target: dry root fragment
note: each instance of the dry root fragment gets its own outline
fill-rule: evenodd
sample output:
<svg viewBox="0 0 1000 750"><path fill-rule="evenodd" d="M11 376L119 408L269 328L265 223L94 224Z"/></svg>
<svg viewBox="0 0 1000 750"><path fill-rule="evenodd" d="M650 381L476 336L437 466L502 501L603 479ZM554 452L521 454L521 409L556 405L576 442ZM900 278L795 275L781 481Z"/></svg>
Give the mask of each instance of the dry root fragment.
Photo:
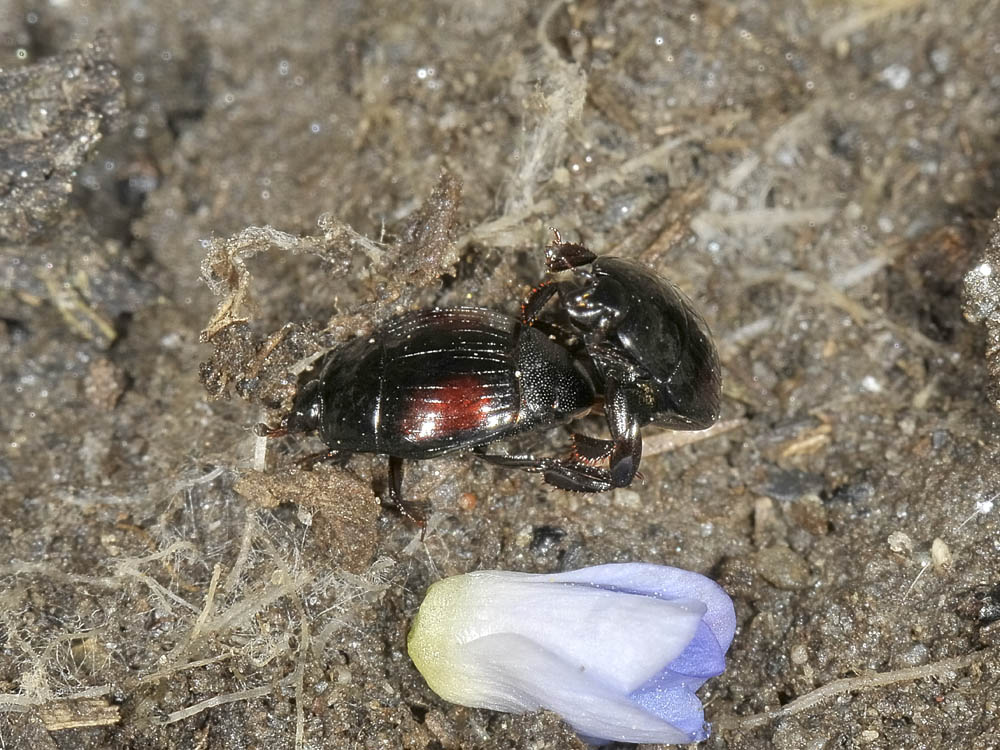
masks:
<svg viewBox="0 0 1000 750"><path fill-rule="evenodd" d="M345 277L359 252L367 258L373 279L385 279L375 285L375 298L358 309L337 317L326 327L330 331L355 334L360 326L377 323L381 312L408 306L421 290L454 267L460 258L456 238L461 188L459 180L443 170L436 187L420 209L411 216L397 245L391 246L370 239L326 213L317 220L321 233L300 238L270 227L249 227L230 237L210 240L208 253L202 264L202 277L211 290L221 299L213 316L201 333L200 339L215 346L213 359L201 364L201 381L212 396L226 396L231 385L242 398L276 409L286 406L296 387L293 366L307 355L330 346L313 325L290 323L264 337L252 327L254 312L251 291L253 276L246 263L256 255L274 249L294 255L311 254L323 259L330 278Z"/></svg>

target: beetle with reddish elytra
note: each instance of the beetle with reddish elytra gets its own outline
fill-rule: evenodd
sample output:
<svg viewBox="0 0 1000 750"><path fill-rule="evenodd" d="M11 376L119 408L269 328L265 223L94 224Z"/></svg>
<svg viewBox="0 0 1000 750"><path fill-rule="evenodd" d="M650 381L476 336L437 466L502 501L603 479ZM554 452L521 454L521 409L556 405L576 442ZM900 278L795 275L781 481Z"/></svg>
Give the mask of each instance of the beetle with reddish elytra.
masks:
<svg viewBox="0 0 1000 750"><path fill-rule="evenodd" d="M389 456L388 500L406 515L422 523L402 495L402 459L425 459L469 449L488 463L542 473L545 482L568 491L597 492L630 485L638 470L642 450L641 427L650 423L674 429L705 429L718 418L721 384L718 357L707 326L683 294L644 265L624 259L596 256L580 244L563 242L557 231L545 254L549 272L572 271L572 280L548 281L533 290L518 319L482 308L443 308L415 311L393 318L370 335L331 350L319 361L318 375L299 388L291 410L275 428L258 424L258 435L270 436L317 431L329 449L320 458L363 452ZM574 454L566 459L486 453L484 445L522 433L566 424L603 405L611 440L574 435ZM543 307L555 296L570 331L561 336L540 331Z"/></svg>

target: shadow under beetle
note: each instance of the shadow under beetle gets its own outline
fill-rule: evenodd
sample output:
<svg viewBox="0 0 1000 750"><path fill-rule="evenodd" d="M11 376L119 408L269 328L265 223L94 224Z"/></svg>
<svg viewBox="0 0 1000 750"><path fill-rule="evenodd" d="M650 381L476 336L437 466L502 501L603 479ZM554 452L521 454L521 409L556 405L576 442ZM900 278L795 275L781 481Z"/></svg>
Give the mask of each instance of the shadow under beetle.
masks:
<svg viewBox="0 0 1000 750"><path fill-rule="evenodd" d="M291 410L276 427L258 425L258 434L272 437L316 430L329 449L319 459L364 451L389 456L388 501L418 523L424 522L402 498L402 460L430 458L470 448L489 463L541 473L547 483L568 490L595 492L629 485L636 475L642 453L641 426L654 424L675 429L705 429L717 420L721 390L718 357L706 324L678 290L643 265L620 258L598 257L580 244L564 243L557 232L545 255L549 272L572 271L572 280L544 282L530 294L519 319L481 308L446 308L415 311L393 318L370 335L331 350L318 363L318 375L299 389ZM487 454L484 445L524 432L566 424L603 405L611 440L574 435L574 452L566 458ZM570 331L559 336L545 333L551 326L539 316L554 295Z"/></svg>

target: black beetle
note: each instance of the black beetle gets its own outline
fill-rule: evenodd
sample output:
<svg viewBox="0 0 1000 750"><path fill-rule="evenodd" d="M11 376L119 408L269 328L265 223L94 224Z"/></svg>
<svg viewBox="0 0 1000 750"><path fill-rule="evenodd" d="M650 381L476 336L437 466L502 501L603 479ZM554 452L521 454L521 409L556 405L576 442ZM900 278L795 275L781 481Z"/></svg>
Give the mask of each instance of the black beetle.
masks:
<svg viewBox="0 0 1000 750"><path fill-rule="evenodd" d="M355 340L328 352L318 364L318 375L299 388L291 410L276 427L258 425L258 434L269 437L316 430L330 450L311 459L361 452L389 455L388 500L408 516L422 522L401 500L402 458L423 459L471 448L529 430L565 424L587 413L595 403L595 389L585 363L548 335L511 317L481 308L444 308L415 311L393 318L366 338ZM533 469L545 471L546 479L561 486L591 475L596 479L599 470L570 461L531 458ZM571 477L559 483L559 476L568 473Z"/></svg>
<svg viewBox="0 0 1000 750"><path fill-rule="evenodd" d="M650 423L674 429L705 429L718 418L721 384L718 356L706 324L681 292L643 265L622 258L598 257L581 245L562 242L558 232L546 255L549 272L573 270L574 279L541 284L523 305L521 320L481 308L448 308L413 311L390 320L370 335L329 351L319 363L317 376L298 390L292 408L277 427L258 425L258 434L272 436L317 430L329 449L319 458L361 452L389 455L388 500L405 514L422 523L401 499L402 460L430 458L469 448L489 463L543 473L546 483L568 490L594 492L630 485L637 473L642 451L641 427ZM574 455L565 459L485 453L484 445L526 431L566 424L603 404L611 440L574 435ZM551 336L538 328L560 330L558 323L539 319L544 306L556 294L571 332Z"/></svg>
<svg viewBox="0 0 1000 750"><path fill-rule="evenodd" d="M709 428L718 418L721 394L721 374L717 351L706 323L678 289L645 266L630 260L608 256L598 257L583 245L564 242L554 229L555 239L546 249L546 263L550 272L573 270L574 279L544 283L534 290L522 309L522 320L527 326L535 322L550 297L558 295L561 310L583 340L598 390L603 396L611 441L576 436L576 459L593 464L608 458L610 471L597 470L572 477L575 485L559 485L579 491L600 491L629 485L637 473L642 451L641 427L650 424L684 431ZM513 464L536 470L545 469L522 462Z"/></svg>

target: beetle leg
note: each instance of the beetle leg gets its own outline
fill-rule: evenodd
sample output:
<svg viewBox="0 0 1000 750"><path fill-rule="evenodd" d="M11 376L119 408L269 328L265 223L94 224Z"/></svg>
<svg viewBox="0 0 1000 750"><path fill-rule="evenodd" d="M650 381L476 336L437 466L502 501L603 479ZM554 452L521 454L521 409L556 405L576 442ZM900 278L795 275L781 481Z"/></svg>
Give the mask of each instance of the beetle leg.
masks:
<svg viewBox="0 0 1000 750"><path fill-rule="evenodd" d="M405 517L423 530L426 526L427 520L420 504L403 500L402 495L403 465L403 459L399 457L390 455L388 459L388 482L387 491L389 504Z"/></svg>
<svg viewBox="0 0 1000 750"><path fill-rule="evenodd" d="M258 423L254 429L254 434L259 437L275 438L282 437L288 434L287 420L284 420L276 426L271 426L265 423Z"/></svg>
<svg viewBox="0 0 1000 750"><path fill-rule="evenodd" d="M308 454L297 459L295 463L299 467L305 470L310 471L319 463L340 457L341 453L338 451L328 450Z"/></svg>
<svg viewBox="0 0 1000 750"><path fill-rule="evenodd" d="M573 439L572 460L581 462L590 465L594 465L608 458L612 453L614 446L614 441L600 439L573 433Z"/></svg>
<svg viewBox="0 0 1000 750"><path fill-rule="evenodd" d="M605 406L605 411L613 444L610 454L610 473L612 485L616 487L625 487L631 484L638 471L642 450L642 441L637 408L629 403L628 392L613 380L608 383Z"/></svg>
<svg viewBox="0 0 1000 750"><path fill-rule="evenodd" d="M531 291L526 301L522 304L521 311L521 317L522 323L529 326L534 324L542 309L552 296L558 292L558 286L552 279L541 283Z"/></svg>
<svg viewBox="0 0 1000 750"><path fill-rule="evenodd" d="M571 460L563 460L551 458L540 458L528 455L514 456L487 453L480 447L473 450L476 456L491 464L511 468L519 468L531 472L543 474L544 482L562 489L581 492L599 492L611 489L613 485L608 471Z"/></svg>
<svg viewBox="0 0 1000 750"><path fill-rule="evenodd" d="M614 488L608 470L572 461L552 461L550 466L544 471L544 481L549 484L561 489L580 492L601 492Z"/></svg>

